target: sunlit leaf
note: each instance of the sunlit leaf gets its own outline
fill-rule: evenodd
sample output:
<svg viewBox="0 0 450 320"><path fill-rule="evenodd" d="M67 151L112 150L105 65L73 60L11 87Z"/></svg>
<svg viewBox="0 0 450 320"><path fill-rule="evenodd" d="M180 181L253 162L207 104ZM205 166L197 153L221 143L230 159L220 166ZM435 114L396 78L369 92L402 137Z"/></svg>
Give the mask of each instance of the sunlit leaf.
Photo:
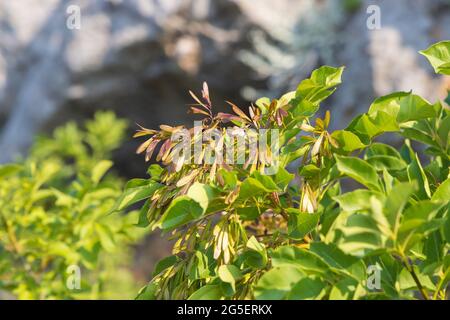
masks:
<svg viewBox="0 0 450 320"><path fill-rule="evenodd" d="M436 73L444 74L446 75L450 75L450 41L444 41L431 45L428 49L420 51L421 54L425 56L433 67Z"/></svg>
<svg viewBox="0 0 450 320"><path fill-rule="evenodd" d="M366 186L370 189L379 190L380 188L378 180L378 176L375 168L368 163L361 159L354 157L335 156L336 160L336 164L338 169L341 173L350 177L354 179L360 183Z"/></svg>

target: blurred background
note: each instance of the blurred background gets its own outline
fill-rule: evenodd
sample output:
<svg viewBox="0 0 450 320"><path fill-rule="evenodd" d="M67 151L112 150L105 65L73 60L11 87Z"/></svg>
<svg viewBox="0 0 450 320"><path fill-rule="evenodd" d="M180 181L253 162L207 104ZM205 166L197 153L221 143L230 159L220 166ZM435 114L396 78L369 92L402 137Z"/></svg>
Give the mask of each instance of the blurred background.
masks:
<svg viewBox="0 0 450 320"><path fill-rule="evenodd" d="M225 98L243 107L260 96L276 97L292 89L316 67L325 64L346 66L342 84L323 108L332 110L333 128L343 128L355 114L365 112L374 98L394 91L411 90L432 101L446 96L446 89L450 87L449 80L436 76L427 61L416 52L440 40L450 39L450 0L168 0L0 0L0 164L26 155L36 135L47 133L68 120L81 121L92 116L98 110L112 110L130 122L129 137L137 127L134 122L153 129L160 124L191 123L194 118L186 114L187 104L192 102L187 90L199 91L204 80L208 82L213 102L218 109L223 108ZM156 235L147 238L136 250L133 272L140 281L148 280L154 263L168 252L169 244ZM115 153L116 170L125 178L145 176L147 164L134 152L139 142L130 139Z"/></svg>

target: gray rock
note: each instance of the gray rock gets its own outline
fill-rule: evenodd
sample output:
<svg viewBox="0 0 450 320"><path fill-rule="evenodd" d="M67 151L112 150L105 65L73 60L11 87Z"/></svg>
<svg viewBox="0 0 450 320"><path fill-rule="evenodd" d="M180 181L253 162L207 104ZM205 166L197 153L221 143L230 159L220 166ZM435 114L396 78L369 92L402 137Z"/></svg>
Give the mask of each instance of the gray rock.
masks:
<svg viewBox="0 0 450 320"><path fill-rule="evenodd" d="M0 0L0 162L10 161L27 150L36 133L48 130L67 119L80 119L90 115L98 109L111 109L135 122L151 127L164 123L190 122L192 117L186 117L186 104L191 102L187 89L198 90L205 79L209 84L213 100L220 110L225 98L241 104L261 93L274 97L285 91L295 89L295 85L315 67L321 64L346 65L344 83L325 107L332 109L334 117L333 127L342 127L355 114L365 111L373 98L397 90L412 90L430 99L438 98L441 80L435 76L425 60L416 53L436 41L450 36L450 12L448 3L443 0L362 1L359 9L353 13L344 10L340 0L296 0L258 1L257 6L253 0L126 0L67 1L63 0L19 1ZM379 5L381 10L381 30L368 30L366 8L372 4ZM81 8L81 30L67 28L67 7L76 4ZM127 171L134 144L128 142L117 158Z"/></svg>
<svg viewBox="0 0 450 320"><path fill-rule="evenodd" d="M29 1L19 2L1 1L0 58L0 110L4 125L0 139L0 161L7 161L26 150L36 133L42 130L49 123L55 124L67 119L92 113L97 109L110 108L145 125L155 125L165 119L169 122L185 120L185 104L191 101L186 94L192 83L200 84L204 80L208 80L227 94L237 91L242 84L250 81L244 65L231 59L234 44L238 43L243 33L233 29L240 25L236 4L225 1L214 3L207 1L87 1L43 1L38 3ZM66 11L69 5L78 5L81 10L81 29L68 29L65 24L68 17ZM38 18L34 13L39 9ZM231 85L223 86L228 81Z"/></svg>
<svg viewBox="0 0 450 320"><path fill-rule="evenodd" d="M343 78L344 82L334 95L332 102L332 108L334 112L334 126L346 124L351 118L360 113L365 112L374 98L388 94L395 91L412 91L432 101L442 97L441 83L442 79L436 76L425 58L419 55L418 51L426 48L433 43L446 38L435 34L432 29L438 27L442 29L442 34L450 33L450 24L443 24L439 21L446 19L450 16L449 5L444 1L414 0L416 1L398 0L394 1L382 0L377 1L365 0L357 13L346 23L342 32L344 47L337 55L337 62L347 67ZM381 28L377 30L368 30L366 23L369 15L366 11L367 7L374 4L380 7ZM441 11L441 19L435 18L435 11Z"/></svg>

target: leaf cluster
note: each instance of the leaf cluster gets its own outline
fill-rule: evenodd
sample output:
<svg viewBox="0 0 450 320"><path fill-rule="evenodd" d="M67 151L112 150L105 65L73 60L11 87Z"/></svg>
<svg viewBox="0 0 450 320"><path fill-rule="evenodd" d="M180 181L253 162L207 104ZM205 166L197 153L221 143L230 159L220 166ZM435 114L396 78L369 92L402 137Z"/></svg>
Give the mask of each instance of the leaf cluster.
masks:
<svg viewBox="0 0 450 320"><path fill-rule="evenodd" d="M231 165L217 162L208 163L192 161L173 163L177 142L170 139L171 134L185 127L162 126L157 130L141 129L136 136L150 135L137 152L146 152L148 161L157 145L162 142L157 159L162 163L149 166L150 179L130 180L118 204L120 210L144 199L146 201L140 212L140 225L169 232L175 241L172 255L160 261L154 271L152 281L138 294L140 299L446 299L450 266L449 251L450 228L449 219L450 197L449 106L444 102L431 103L411 92L398 92L376 99L365 113L354 118L346 128L332 132L327 129L332 118L328 110L323 118L315 117L321 103L329 97L340 83L344 68L324 66L316 70L294 90L277 99L261 98L248 108L248 114L230 102L233 112L214 115L208 88L205 84L201 99L191 93L196 103L191 111L204 116L202 131L218 128L275 128L279 130L279 167L275 175L265 175L264 170L272 161L270 153L260 157L257 162ZM450 63L450 41L438 43L423 52L438 73L447 74ZM381 143L379 137L387 133L396 136L402 147ZM372 266L380 271L380 285L374 289L370 284ZM189 129L191 137L195 138L194 131ZM246 160L253 156L246 152Z"/></svg>

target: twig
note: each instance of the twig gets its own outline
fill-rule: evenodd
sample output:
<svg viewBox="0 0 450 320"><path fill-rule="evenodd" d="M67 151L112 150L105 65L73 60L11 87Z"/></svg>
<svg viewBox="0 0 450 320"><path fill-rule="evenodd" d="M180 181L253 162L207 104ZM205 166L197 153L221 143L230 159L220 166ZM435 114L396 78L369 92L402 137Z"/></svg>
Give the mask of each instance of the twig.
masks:
<svg viewBox="0 0 450 320"><path fill-rule="evenodd" d="M404 264L406 268L413 278L422 296L425 300L429 300L428 294L427 293L425 289L422 285L417 275L414 270L413 266L410 265L407 257L403 256L402 258Z"/></svg>

